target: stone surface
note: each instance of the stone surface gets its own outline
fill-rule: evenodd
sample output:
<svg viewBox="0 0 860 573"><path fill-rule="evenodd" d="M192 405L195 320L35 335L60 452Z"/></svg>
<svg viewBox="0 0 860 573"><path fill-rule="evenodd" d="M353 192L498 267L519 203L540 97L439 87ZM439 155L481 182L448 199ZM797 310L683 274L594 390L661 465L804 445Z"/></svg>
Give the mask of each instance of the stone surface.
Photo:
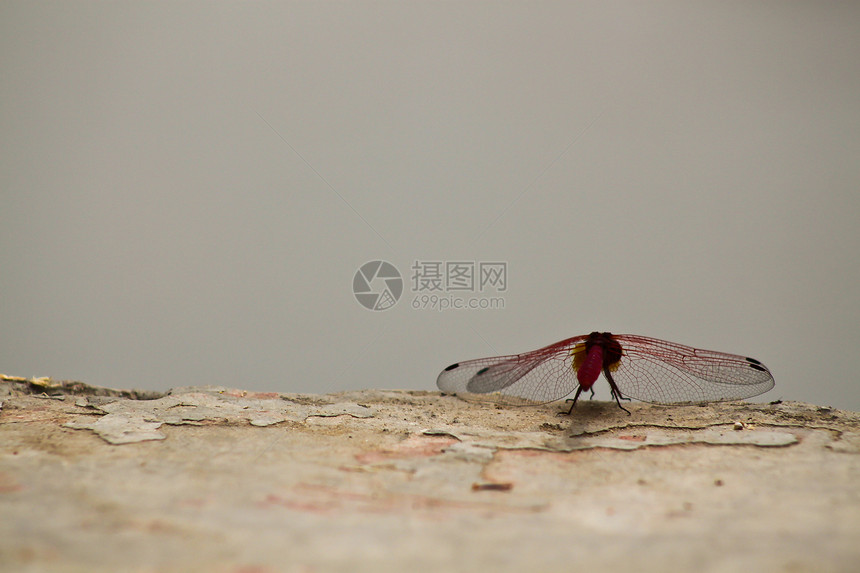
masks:
<svg viewBox="0 0 860 573"><path fill-rule="evenodd" d="M581 570L586 571L857 571L860 545L860 414L799 403L666 406L631 403L631 417L609 402L582 402L570 417L557 415L563 404L518 408L498 408L472 404L436 392L366 391L326 395L263 394L225 388L187 387L165 394L92 388L82 383L0 376L0 571L453 571Z"/></svg>

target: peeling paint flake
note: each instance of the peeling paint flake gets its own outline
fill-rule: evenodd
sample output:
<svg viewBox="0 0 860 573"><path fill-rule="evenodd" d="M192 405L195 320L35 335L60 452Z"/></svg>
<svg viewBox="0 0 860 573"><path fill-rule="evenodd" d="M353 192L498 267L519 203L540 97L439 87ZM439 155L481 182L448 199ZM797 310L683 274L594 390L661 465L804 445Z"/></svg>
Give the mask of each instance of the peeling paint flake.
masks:
<svg viewBox="0 0 860 573"><path fill-rule="evenodd" d="M111 444L125 444L153 440L162 440L166 438L165 434L158 431L163 422L145 420L142 416L127 416L119 414L109 414L91 422L68 422L62 426L74 429L89 429Z"/></svg>
<svg viewBox="0 0 860 573"><path fill-rule="evenodd" d="M564 437L538 432L511 432L501 433L471 428L456 430L445 428L425 430L426 435L445 435L461 440L460 448L468 445L494 449L535 449L559 452L566 452L599 448L626 450L635 450L639 448L687 444L730 445L751 445L765 447L779 447L798 443L797 437L790 432L774 430L748 430L740 432L727 427L708 427L698 430L638 426L634 429L617 429L604 432ZM447 451L453 451L457 448L452 446Z"/></svg>
<svg viewBox="0 0 860 573"><path fill-rule="evenodd" d="M133 400L101 397L76 400L76 405L107 414L94 423L87 417L65 425L71 428L92 430L109 442L115 444L156 439L164 439L164 435L155 430L163 424L178 425L199 425L206 422L238 424L247 423L253 426L263 427L287 421L304 422L311 417L334 417L346 415L358 418L372 418L377 411L373 408L352 402L341 402L316 406L305 405L268 394L227 391L220 389L190 389L151 400Z"/></svg>
<svg viewBox="0 0 860 573"><path fill-rule="evenodd" d="M624 450L632 450L649 447L689 444L728 445L751 445L763 447L780 447L797 443L798 439L793 433L769 430L760 430L739 432L733 429L708 428L701 430L672 430L661 428L637 428L636 433L625 431L571 438L569 451L596 448L606 448Z"/></svg>
<svg viewBox="0 0 860 573"><path fill-rule="evenodd" d="M252 414L249 418L249 423L254 426L263 427L280 423L288 419L284 416L267 412L258 412Z"/></svg>
<svg viewBox="0 0 860 573"><path fill-rule="evenodd" d="M843 432L840 436L838 440L826 446L829 449L835 452L846 453L860 453L860 433L856 432Z"/></svg>
<svg viewBox="0 0 860 573"><path fill-rule="evenodd" d="M369 418L375 416L375 409L354 403L342 402L321 407L311 410L309 416L329 417L332 416L349 415L358 418Z"/></svg>

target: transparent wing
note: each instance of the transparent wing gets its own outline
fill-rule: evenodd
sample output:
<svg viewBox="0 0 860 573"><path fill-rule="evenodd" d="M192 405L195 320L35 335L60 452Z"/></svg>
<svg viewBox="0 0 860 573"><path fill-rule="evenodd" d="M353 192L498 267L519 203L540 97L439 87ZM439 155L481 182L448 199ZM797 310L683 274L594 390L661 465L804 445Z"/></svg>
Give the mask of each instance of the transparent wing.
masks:
<svg viewBox="0 0 860 573"><path fill-rule="evenodd" d="M613 378L623 396L647 402L666 403L728 401L749 398L766 392L774 387L774 380L769 370L757 360L742 356L694 348L661 340L633 335L613 335L622 347L623 355L615 370L610 369Z"/></svg>
<svg viewBox="0 0 860 573"><path fill-rule="evenodd" d="M451 365L438 376L437 385L443 393L457 395L468 400L515 405L539 404L558 400L570 394L578 385L572 363L571 350L578 344L583 342L588 336L578 336L523 354L472 360Z"/></svg>

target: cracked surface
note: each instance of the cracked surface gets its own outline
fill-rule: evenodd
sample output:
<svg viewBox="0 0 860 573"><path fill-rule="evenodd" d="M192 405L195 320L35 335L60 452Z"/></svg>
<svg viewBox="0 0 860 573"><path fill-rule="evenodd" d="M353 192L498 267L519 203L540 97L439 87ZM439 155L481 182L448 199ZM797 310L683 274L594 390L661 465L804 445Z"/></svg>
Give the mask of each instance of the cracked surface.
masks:
<svg viewBox="0 0 860 573"><path fill-rule="evenodd" d="M0 570L21 571L374 571L491 569L498 571L581 568L590 570L803 571L853 571L860 556L860 414L798 403L762 404L735 403L674 407L631 403L629 417L610 402L583 402L570 418L556 416L564 404L504 409L471 404L434 392L368 391L321 395L262 394L223 388L183 388L137 401L131 392L96 389L80 384L4 377L0 385Z"/></svg>

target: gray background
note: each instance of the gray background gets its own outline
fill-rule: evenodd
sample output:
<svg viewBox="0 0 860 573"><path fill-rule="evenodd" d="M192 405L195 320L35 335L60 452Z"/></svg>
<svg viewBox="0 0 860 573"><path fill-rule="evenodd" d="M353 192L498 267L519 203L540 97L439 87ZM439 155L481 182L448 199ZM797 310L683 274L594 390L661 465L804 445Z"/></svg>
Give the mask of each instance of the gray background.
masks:
<svg viewBox="0 0 860 573"><path fill-rule="evenodd" d="M320 392L371 387L433 389L439 369L457 360L524 351L591 330L636 333L759 358L773 370L778 386L760 399L796 399L858 410L860 402L857 380L860 307L858 255L860 192L860 4L820 2L241 3L237 2L96 3L63 1L0 3L0 373L79 379L102 386L155 388L207 383L284 392ZM507 261L508 281L504 310L414 311L410 269L414 261ZM352 297L352 277L360 265L374 259L389 260L405 275L401 302L386 312L369 312Z"/></svg>

